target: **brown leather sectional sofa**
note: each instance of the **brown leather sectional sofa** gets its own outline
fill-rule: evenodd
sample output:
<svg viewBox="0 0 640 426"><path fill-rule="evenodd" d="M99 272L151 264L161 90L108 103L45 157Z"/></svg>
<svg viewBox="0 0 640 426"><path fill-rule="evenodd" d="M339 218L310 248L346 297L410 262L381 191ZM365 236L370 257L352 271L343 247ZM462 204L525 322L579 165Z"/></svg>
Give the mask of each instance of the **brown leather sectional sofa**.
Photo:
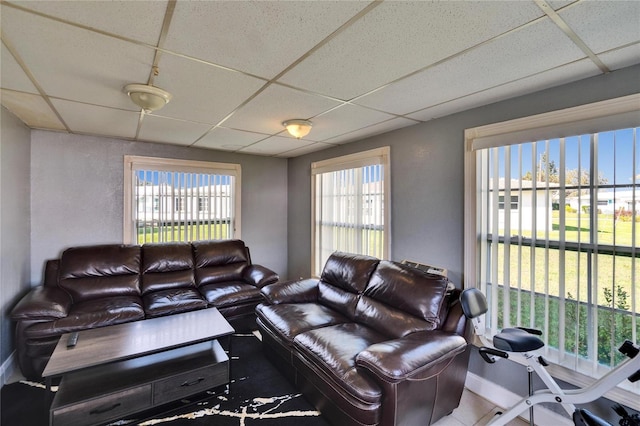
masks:
<svg viewBox="0 0 640 426"><path fill-rule="evenodd" d="M458 301L460 293L445 278L428 274L404 265L363 256L335 252L327 261L320 279L305 279L269 285L261 288L266 301L257 307L257 323L262 334L265 353L297 386L331 423L337 425L428 425L450 413L458 406L466 377L469 353L467 322Z"/></svg>
<svg viewBox="0 0 640 426"><path fill-rule="evenodd" d="M16 341L18 360L23 375L31 380L39 378L60 336L65 333L150 318L214 306L237 328L255 327L255 307L262 299L259 288L278 281L278 275L266 267L252 264L248 248L239 240L133 245L99 245L69 248L63 252L60 258L46 262L43 285L34 288L20 300L11 313L11 317L16 323Z"/></svg>

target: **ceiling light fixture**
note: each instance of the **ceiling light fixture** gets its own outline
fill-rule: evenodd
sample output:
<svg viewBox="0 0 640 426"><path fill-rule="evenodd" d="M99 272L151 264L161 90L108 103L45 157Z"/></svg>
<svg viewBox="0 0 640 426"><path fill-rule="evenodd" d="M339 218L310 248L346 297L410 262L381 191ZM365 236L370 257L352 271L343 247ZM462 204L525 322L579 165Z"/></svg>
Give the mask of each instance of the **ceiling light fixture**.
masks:
<svg viewBox="0 0 640 426"><path fill-rule="evenodd" d="M295 138L299 139L305 136L310 132L312 125L311 121L300 119L294 119L288 120L283 122L282 125L286 128L290 135L294 136Z"/></svg>
<svg viewBox="0 0 640 426"><path fill-rule="evenodd" d="M143 109L147 113L148 113L158 110L167 104L172 99L172 95L168 92L160 88L151 85L139 84L129 84L124 87L124 90L134 103Z"/></svg>

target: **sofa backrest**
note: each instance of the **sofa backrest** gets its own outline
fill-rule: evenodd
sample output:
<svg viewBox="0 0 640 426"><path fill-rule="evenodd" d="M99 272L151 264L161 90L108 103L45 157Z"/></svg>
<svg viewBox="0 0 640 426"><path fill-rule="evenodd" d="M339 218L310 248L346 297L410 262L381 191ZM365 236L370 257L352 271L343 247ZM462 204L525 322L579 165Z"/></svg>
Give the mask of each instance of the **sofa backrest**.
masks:
<svg viewBox="0 0 640 426"><path fill-rule="evenodd" d="M349 318L354 319L356 305L359 297L365 289L370 278L380 260L374 257L338 252L334 252L326 262L318 285L318 300L323 304L341 313Z"/></svg>
<svg viewBox="0 0 640 426"><path fill-rule="evenodd" d="M445 277L425 273L411 267L388 261L380 261L356 306L355 321L367 325L393 338L400 338L414 332L433 330L440 327L443 305L445 301L449 282Z"/></svg>
<svg viewBox="0 0 640 426"><path fill-rule="evenodd" d="M140 295L140 284L139 280L141 251L139 246L114 245L98 245L82 247L73 247L64 251L60 259L58 285L70 294L74 303L97 298L125 295Z"/></svg>
<svg viewBox="0 0 640 426"><path fill-rule="evenodd" d="M243 271L250 265L250 259L248 250L243 241L239 240L227 240L223 241L210 241L192 242L194 252L196 285L199 287L205 285L233 281L243 281Z"/></svg>
<svg viewBox="0 0 640 426"><path fill-rule="evenodd" d="M141 247L142 262L141 273L142 271L141 286L141 290L143 295L150 292L175 288L195 287L194 265L192 245L188 243L163 243L161 244L146 244Z"/></svg>

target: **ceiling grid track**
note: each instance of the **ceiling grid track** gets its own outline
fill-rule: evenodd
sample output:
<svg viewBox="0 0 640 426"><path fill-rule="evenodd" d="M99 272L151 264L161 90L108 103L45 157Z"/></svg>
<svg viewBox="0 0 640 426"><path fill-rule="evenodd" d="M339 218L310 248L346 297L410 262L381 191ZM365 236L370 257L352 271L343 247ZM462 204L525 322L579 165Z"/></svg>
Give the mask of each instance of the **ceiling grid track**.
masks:
<svg viewBox="0 0 640 426"><path fill-rule="evenodd" d="M157 49L155 49L154 58L147 84L149 85L153 85L155 78L159 72L159 62L162 55L162 49L164 45L176 5L176 0L169 0L167 4L167 8L165 13L161 30L157 44ZM139 115L135 138L137 140L139 136L146 112L141 108Z"/></svg>
<svg viewBox="0 0 640 426"><path fill-rule="evenodd" d="M612 71L602 61L586 44L547 2L543 0L534 0L537 5L554 23L557 26L570 38L572 42L576 44L593 62L604 74L608 73Z"/></svg>
<svg viewBox="0 0 640 426"><path fill-rule="evenodd" d="M0 38L5 46L29 79L36 89L42 98L52 110L60 122L69 133L73 133L65 121L59 113L51 101L48 95L41 86L36 79L14 47L4 32L0 30Z"/></svg>
<svg viewBox="0 0 640 426"><path fill-rule="evenodd" d="M288 72L341 33L351 26L360 19L382 3L382 0L375 0L347 21L288 66L271 79L220 121L193 142L190 146L194 145L216 128L220 127L226 121L247 104L283 76ZM258 140L251 144L242 148L254 145L262 140ZM286 131L283 130L275 135L281 134ZM273 134L266 137L274 136ZM330 109L332 110L336 108L336 107ZM346 101L340 101L344 103Z"/></svg>
<svg viewBox="0 0 640 426"><path fill-rule="evenodd" d="M32 128L137 141L164 143L247 154L292 158L530 93L640 65L637 49L640 44L637 24L640 2L618 2L610 6L586 0L559 2L540 0L497 2L423 2L424 8L416 3L375 0L318 5L311 2L296 6L283 2L187 2L164 0L143 6L136 2L68 2L59 6L23 0L0 0L3 27L0 36L3 53L2 105ZM130 105L123 86L129 83L154 87L168 85L177 101L164 111L141 110ZM313 121L314 131L297 144L280 124L293 117Z"/></svg>

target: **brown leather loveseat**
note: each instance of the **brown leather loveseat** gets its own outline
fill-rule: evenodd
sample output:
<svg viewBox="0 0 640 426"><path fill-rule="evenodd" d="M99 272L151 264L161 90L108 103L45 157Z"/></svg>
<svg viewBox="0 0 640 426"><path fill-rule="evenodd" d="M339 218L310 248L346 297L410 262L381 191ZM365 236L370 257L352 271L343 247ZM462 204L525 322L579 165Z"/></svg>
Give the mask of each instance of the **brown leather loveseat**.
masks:
<svg viewBox="0 0 640 426"><path fill-rule="evenodd" d="M35 287L21 299L12 311L11 317L16 323L16 341L18 360L23 375L31 380L39 378L60 336L65 333L105 326L211 307L216 307L235 328L255 327L255 307L262 299L259 288L278 281L278 275L266 267L252 264L248 248L239 240L198 242L134 245L99 245L69 248L63 252L60 258L46 262L43 285Z"/></svg>
<svg viewBox="0 0 640 426"><path fill-rule="evenodd" d="M270 360L284 372L333 425L428 425L450 413L458 406L464 386L469 358L467 324L458 300L460 293L444 277L428 274L407 266L370 257L336 252L330 256L319 279L305 279L274 284L261 288L266 301L256 307L258 327L262 334L264 351Z"/></svg>

